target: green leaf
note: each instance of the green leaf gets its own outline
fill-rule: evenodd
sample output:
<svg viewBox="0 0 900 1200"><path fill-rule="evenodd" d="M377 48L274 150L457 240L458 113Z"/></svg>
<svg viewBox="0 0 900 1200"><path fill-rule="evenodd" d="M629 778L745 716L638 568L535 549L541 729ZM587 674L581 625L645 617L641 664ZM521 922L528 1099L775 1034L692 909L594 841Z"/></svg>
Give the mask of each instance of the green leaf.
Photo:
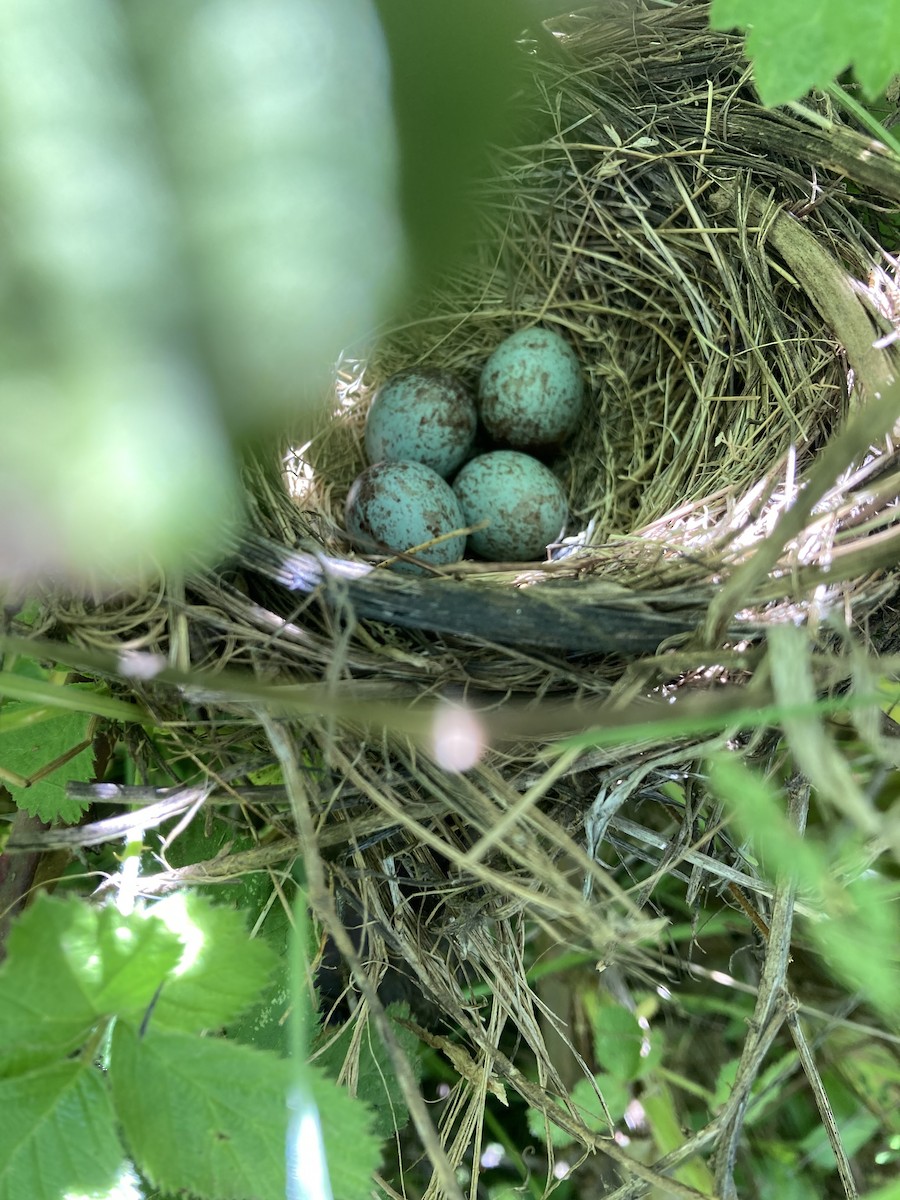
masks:
<svg viewBox="0 0 900 1200"><path fill-rule="evenodd" d="M285 1193L286 1092L289 1080L288 1064L274 1057L216 1039L151 1028L143 1040L130 1024L118 1023L113 1034L109 1071L115 1106L137 1166L155 1185L169 1191L185 1190L212 1200L232 1200L236 1197L282 1200Z"/></svg>
<svg viewBox="0 0 900 1200"><path fill-rule="evenodd" d="M68 1194L107 1191L124 1160L108 1091L98 1071L80 1062L63 1062L0 1081L0 1111L3 1115L0 1137L0 1200L58 1200Z"/></svg>
<svg viewBox="0 0 900 1200"><path fill-rule="evenodd" d="M221 1026L249 1005L267 983L277 957L265 943L248 939L241 914L195 895L175 895L145 911L124 916L112 907L99 908L74 898L58 899L41 893L10 930L7 959L0 971L0 1070L7 1072L54 1059L82 1044L92 1026L103 1017L118 1016L140 1022L154 1002L150 1017L154 1026L195 1031Z"/></svg>
<svg viewBox="0 0 900 1200"><path fill-rule="evenodd" d="M711 27L724 30L737 27L747 30L747 52L754 62L756 84L764 104L772 106L798 99L814 87L825 87L852 65L865 92L874 99L900 70L900 7L895 0L853 0L852 6L843 0L714 0L711 11Z"/></svg>
<svg viewBox="0 0 900 1200"><path fill-rule="evenodd" d="M81 963L75 962L75 947L68 941L65 951L73 961L73 967L84 976L89 994L98 1013L134 1018L141 1017L153 999L161 983L182 960L185 949L177 934L168 928L153 909L124 916L111 907L90 910L96 926L81 948Z"/></svg>
<svg viewBox="0 0 900 1200"><path fill-rule="evenodd" d="M333 364L348 343L370 336L382 319L404 273L405 248L397 208L397 157L386 48L370 0L304 0L268 0L262 9L224 0L134 0L123 7L142 60L142 76L181 220L180 229L208 361L232 428L255 433L296 419L327 393ZM348 88L341 63L354 62L352 87Z"/></svg>
<svg viewBox="0 0 900 1200"><path fill-rule="evenodd" d="M8 0L0 6L0 183L4 199L0 244L4 265L0 319L0 470L5 571L16 579L139 580L148 572L221 553L241 507L233 441L254 439L321 408L341 349L371 336L392 304L405 272L389 69L382 34L370 0L270 1L252 10L231 0L68 0ZM349 89L342 64L355 63Z"/></svg>
<svg viewBox="0 0 900 1200"><path fill-rule="evenodd" d="M226 1033L229 1039L286 1057L290 1050L290 1038L289 1019L293 1003L289 984L290 974L289 964L280 963L275 980L265 988L257 1001L235 1020L228 1023ZM310 1025L314 1025L318 1015L310 1011L308 1019Z"/></svg>
<svg viewBox="0 0 900 1200"><path fill-rule="evenodd" d="M813 896L824 918L811 923L808 931L831 966L854 989L863 989L871 1003L894 1022L900 1014L900 967L887 950L900 942L900 924L895 901L896 886L863 869L860 848L847 838L831 852L808 833L802 837L785 816L785 802L771 784L730 756L722 755L709 761L710 786L728 805L742 833L753 838L754 848L769 872L791 878L808 894Z"/></svg>
<svg viewBox="0 0 900 1200"><path fill-rule="evenodd" d="M622 1081L612 1076L601 1073L594 1077L594 1083L587 1079L578 1080L568 1097L579 1118L588 1129L596 1133L607 1134L611 1128L603 1106L604 1102L613 1121L621 1119L631 1098L629 1090ZM527 1111L528 1130L532 1136L543 1140L549 1132L550 1143L556 1148L564 1148L573 1144L576 1140L570 1133L545 1118L543 1113L530 1107ZM556 1102L561 1109L567 1107L557 1098ZM598 1088L603 1098L603 1104L597 1094Z"/></svg>
<svg viewBox="0 0 900 1200"><path fill-rule="evenodd" d="M731 755L723 754L709 761L709 777L712 790L727 803L743 835L752 839L754 850L771 874L782 874L794 880L799 887L809 892L820 889L828 873L828 866L822 850L808 838L803 838L787 819L785 802L778 790L757 772L753 771Z"/></svg>
<svg viewBox="0 0 900 1200"><path fill-rule="evenodd" d="M801 1161L792 1149L788 1149L786 1142L756 1142L754 1148L757 1152L753 1155L754 1177L760 1180L758 1194L761 1200L822 1200L823 1193L821 1176L814 1176L805 1161Z"/></svg>
<svg viewBox="0 0 900 1200"><path fill-rule="evenodd" d="M387 1051L372 1022L367 1020L360 1043L355 1095L370 1105L375 1115L374 1130L379 1137L387 1138L407 1124L409 1117L407 1106ZM315 1064L333 1078L339 1077L355 1030L355 1022L348 1022L339 1032L328 1028L323 1035L324 1049L315 1056ZM416 1036L401 1023L410 1016L408 1006L403 1003L389 1006L387 1011L397 1038L404 1052L414 1068L418 1066L421 1044Z"/></svg>
<svg viewBox="0 0 900 1200"><path fill-rule="evenodd" d="M634 1015L623 1007L610 1005L599 1008L593 1018L594 1045L597 1062L604 1072L624 1082L634 1081L642 1075L642 1051L648 1038Z"/></svg>
<svg viewBox="0 0 900 1200"><path fill-rule="evenodd" d="M529 1132L533 1138L543 1141L549 1135L550 1145L561 1150L575 1143L575 1137L552 1121L546 1119L543 1112L537 1109L529 1107L527 1111L527 1123ZM562 1101L555 1098L558 1105L562 1108Z"/></svg>
<svg viewBox="0 0 900 1200"><path fill-rule="evenodd" d="M255 1002L227 1026L227 1035L235 1040L287 1056L291 1049L290 1024L289 1016L295 1001L290 994L293 971L292 955L296 953L292 928L283 904L277 900L269 906L260 926L257 920L271 892L272 885L267 875L245 876L233 893L236 903L240 898L239 911L249 914L254 923L258 937L272 950L277 960L276 968L269 982L257 996ZM302 990L302 1001L307 1007L303 1028L314 1029L319 1021L307 988ZM311 940L306 949L307 963L314 958L317 945Z"/></svg>
<svg viewBox="0 0 900 1200"><path fill-rule="evenodd" d="M242 914L228 907L215 906L205 897L191 893L178 893L153 906L153 914L183 939L186 948L184 958L177 971L164 986L151 1018L153 1028L192 1031L220 1028L254 1002L271 977L277 961L274 952L263 940L249 938Z"/></svg>
<svg viewBox="0 0 900 1200"><path fill-rule="evenodd" d="M646 1122L651 1132L656 1153L662 1157L678 1150L685 1143L684 1115L679 1109L673 1090L664 1080L657 1078L641 1093L641 1104L644 1110ZM715 1180L705 1163L699 1158L686 1161L675 1173L675 1179L694 1188L699 1195L710 1196L715 1194Z"/></svg>
<svg viewBox="0 0 900 1200"><path fill-rule="evenodd" d="M900 1200L900 1181L896 1180L874 1190L865 1193L863 1200Z"/></svg>
<svg viewBox="0 0 900 1200"><path fill-rule="evenodd" d="M594 1085L587 1079L578 1080L572 1091L571 1099L581 1120L593 1131L604 1133L609 1132L609 1123L597 1093L598 1089L614 1123L621 1120L631 1099L631 1093L622 1079L606 1073L599 1073L594 1076Z"/></svg>
<svg viewBox="0 0 900 1200"><path fill-rule="evenodd" d="M874 1037L858 1031L838 1026L828 1032L825 1048L837 1071L851 1088L859 1101L875 1114L888 1132L900 1133L900 1062L888 1046Z"/></svg>
<svg viewBox="0 0 900 1200"><path fill-rule="evenodd" d="M313 1068L309 1068L309 1078L313 1099L318 1109L328 1166L335 1200L368 1200L372 1193L372 1175L379 1167L381 1160L381 1139L372 1131L374 1116L370 1107L360 1100L351 1096L348 1091Z"/></svg>
<svg viewBox="0 0 900 1200"><path fill-rule="evenodd" d="M900 967L893 949L900 944L900 916L897 911L896 886L871 873L828 890L825 900L827 919L810 924L810 934L833 969L855 990L861 990L872 1004L896 1027L900 1016Z"/></svg>
<svg viewBox="0 0 900 1200"><path fill-rule="evenodd" d="M76 963L71 963L62 949L67 936L83 937L90 928L91 915L86 905L52 899L43 892L12 925L8 940L8 956L0 971L0 1073L7 1074L14 1070L55 1059L70 1052L82 1043L96 1019L96 1010Z"/></svg>
<svg viewBox="0 0 900 1200"><path fill-rule="evenodd" d="M131 1025L118 1024L113 1034L110 1072L114 1101L137 1165L154 1184L168 1191L186 1190L212 1200L283 1200L285 1189L285 1160L289 1121L287 1097L291 1082L291 1065L276 1056L218 1039L202 1038L174 1031L150 1031L142 1040ZM379 1163L379 1144L368 1129L370 1115L366 1107L317 1073L311 1073L313 1095L319 1111L336 1200L362 1200L370 1193L372 1173Z"/></svg>
<svg viewBox="0 0 900 1200"><path fill-rule="evenodd" d="M87 739L91 718L87 713L65 712L49 715L35 725L23 720L35 706L15 701L6 701L0 708L0 766L28 779ZM69 780L83 778L92 769L92 748L88 746L45 777L24 788L6 784L14 800L19 807L45 821L76 821L85 809L87 803L67 798L64 787Z"/></svg>
<svg viewBox="0 0 900 1200"><path fill-rule="evenodd" d="M52 0L7 0L0 8L0 181L5 199L2 249L6 268L2 320L4 372L0 376L0 470L6 501L0 512L5 543L18 578L131 578L183 559L193 547L223 543L237 495L231 450L219 426L212 387L188 352L186 298L191 292L180 260L176 205L172 203L154 121L148 110L120 6L107 0L75 0L61 7Z"/></svg>
<svg viewBox="0 0 900 1200"><path fill-rule="evenodd" d="M181 940L157 920L136 913L125 919L113 908L100 909L74 898L58 899L41 892L10 929L7 958L0 970L0 1073L7 1074L63 1056L84 1043L92 1027L104 1016L122 1014L139 1018L150 1003L160 983L183 956Z"/></svg>

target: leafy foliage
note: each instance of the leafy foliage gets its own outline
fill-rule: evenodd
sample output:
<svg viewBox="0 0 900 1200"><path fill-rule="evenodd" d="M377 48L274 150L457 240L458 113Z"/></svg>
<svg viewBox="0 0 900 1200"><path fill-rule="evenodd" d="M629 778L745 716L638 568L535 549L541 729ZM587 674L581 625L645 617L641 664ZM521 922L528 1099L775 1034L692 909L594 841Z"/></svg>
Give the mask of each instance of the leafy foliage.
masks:
<svg viewBox="0 0 900 1200"><path fill-rule="evenodd" d="M878 949L900 943L900 918L896 905L897 888L866 868L865 848L837 826L828 840L816 839L808 830L802 838L785 816L783 798L775 787L737 761L723 756L713 761L710 775L714 788L730 807L738 827L752 839L755 849L771 871L790 877L815 904L823 919L810 923L809 934L833 968L852 988L860 990L894 1024L900 1017L900 963Z"/></svg>
<svg viewBox="0 0 900 1200"><path fill-rule="evenodd" d="M3 298L0 476L4 481L5 575L132 578L154 560L173 565L192 552L216 552L240 508L232 440L260 435L311 410L340 350L378 324L403 272L402 232L395 203L396 161L385 50L369 0L336 4L271 0L260 10L221 0L162 0L158 3L76 0L61 8L51 0L12 0L0 9L0 177L6 201L2 242L7 275ZM341 62L353 62L353 87L347 88Z"/></svg>
<svg viewBox="0 0 900 1200"><path fill-rule="evenodd" d="M383 1043L372 1022L366 1022L362 1032L355 1094L371 1106L375 1115L373 1127L380 1137L387 1138L406 1125L409 1117L407 1106ZM339 1077L352 1038L360 1032L349 1024L339 1031L328 1031L323 1037L323 1046L316 1055L315 1060L330 1076ZM402 1023L410 1015L406 1004L393 1004L388 1010L398 1042L406 1055L415 1065L418 1061L419 1040Z"/></svg>
<svg viewBox="0 0 900 1200"><path fill-rule="evenodd" d="M83 803L66 797L65 786L68 780L82 778L90 771L92 752L87 738L91 719L88 714L41 709L24 702L6 701L0 709L0 765L8 772L13 772L26 780L35 779L26 786L18 786L7 779L6 786L19 807L45 821L76 821L84 809ZM44 776L40 773L83 743L85 747Z"/></svg>
<svg viewBox="0 0 900 1200"><path fill-rule="evenodd" d="M186 948L181 970L168 980L154 1008L153 1017L154 1026L191 1032L218 1027L225 1024L252 1003L268 981L275 965L275 955L266 943L257 939L248 942L244 926L244 916L238 911L212 904L197 894L177 894L155 906L153 913L160 921L182 933Z"/></svg>
<svg viewBox="0 0 900 1200"><path fill-rule="evenodd" d="M82 1062L58 1062L0 1080L0 1106L3 1112L3 1134L0 1138L0 1200L58 1200L67 1193L96 1191L109 1187L123 1159L109 1093L99 1072Z"/></svg>
<svg viewBox="0 0 900 1200"><path fill-rule="evenodd" d="M142 1039L131 1024L118 1023L113 1034L109 1069L113 1100L135 1162L152 1182L172 1192L182 1188L214 1200L224 1200L235 1195L282 1196L285 1190L285 1149L288 1120L285 1099L290 1079L287 1064L275 1057L224 1041L197 1038L185 1033L151 1029Z"/></svg>
<svg viewBox="0 0 900 1200"><path fill-rule="evenodd" d="M216 907L200 895L174 896L149 911L123 915L111 907L97 908L75 899L60 900L41 894L13 927L0 977L0 1099L6 1115L0 1147L0 1200L57 1200L64 1192L89 1192L108 1185L124 1161L117 1128L122 1125L135 1163L146 1177L171 1192L186 1190L201 1198L281 1200L285 1190L285 1155L290 1111L286 1099L301 1069L320 1114L326 1150L334 1164L333 1185L336 1200L361 1200L379 1159L379 1138L371 1130L371 1111L319 1073L258 1049L200 1034L231 1019L253 1001L270 976L276 956L267 945L247 939L239 912ZM93 1056L114 1019L104 1075L92 1064ZM340 1152L349 1134L355 1147L352 1158ZM67 1056L81 1048L77 1062Z"/></svg>
<svg viewBox="0 0 900 1200"><path fill-rule="evenodd" d="M763 102L772 106L798 99L813 87L825 87L851 66L867 94L874 99L900 70L900 9L895 0L855 0L851 7L846 0L819 0L811 5L807 0L712 0L711 25L718 30L739 27L748 31L747 52L754 62L755 80Z"/></svg>

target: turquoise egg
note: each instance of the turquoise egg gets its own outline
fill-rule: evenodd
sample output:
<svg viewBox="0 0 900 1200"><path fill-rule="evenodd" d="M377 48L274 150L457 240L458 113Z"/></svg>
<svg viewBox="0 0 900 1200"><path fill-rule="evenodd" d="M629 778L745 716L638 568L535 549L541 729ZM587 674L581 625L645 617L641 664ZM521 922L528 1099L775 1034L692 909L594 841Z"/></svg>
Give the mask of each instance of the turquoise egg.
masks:
<svg viewBox="0 0 900 1200"><path fill-rule="evenodd" d="M485 362L479 382L479 411L485 428L495 441L505 446L534 453L552 452L576 428L584 406L584 379L578 359L569 344L557 332L537 327L517 331L502 342Z"/></svg>
<svg viewBox="0 0 900 1200"><path fill-rule="evenodd" d="M495 561L528 561L546 557L546 546L559 538L565 526L568 508L565 493L558 479L545 465L528 455L514 451L495 451L472 459L460 471L453 485L466 525L474 525L487 520L487 527L469 535L469 549L483 558Z"/></svg>
<svg viewBox="0 0 900 1200"><path fill-rule="evenodd" d="M454 472L470 453L476 435L477 413L474 398L462 382L448 371L416 368L401 372L388 379L376 392L367 416L364 444L370 461L413 461L425 464L445 478Z"/></svg>
<svg viewBox="0 0 900 1200"><path fill-rule="evenodd" d="M446 539L418 553L416 557L434 566L443 566L459 561L464 554L466 538L462 534L446 537L465 526L460 506L449 484L432 469L418 462L377 462L364 470L351 485L346 502L346 527L362 553L406 551L437 538ZM399 561L395 569L414 572L418 570L414 564Z"/></svg>

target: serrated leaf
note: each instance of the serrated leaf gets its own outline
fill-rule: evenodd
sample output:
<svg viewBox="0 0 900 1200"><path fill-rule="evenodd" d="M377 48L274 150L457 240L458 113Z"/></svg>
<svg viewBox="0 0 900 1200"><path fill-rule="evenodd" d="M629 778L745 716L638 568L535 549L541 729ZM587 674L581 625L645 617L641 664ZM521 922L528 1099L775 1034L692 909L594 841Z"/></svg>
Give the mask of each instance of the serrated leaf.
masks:
<svg viewBox="0 0 900 1200"><path fill-rule="evenodd" d="M844 0L714 0L710 18L713 29L747 29L747 54L754 61L755 79L763 103L774 106L798 99L814 87L825 87L851 66L866 93L874 99L900 70L900 7L895 0L854 0L852 11Z"/></svg>
<svg viewBox="0 0 900 1200"><path fill-rule="evenodd" d="M240 891L233 894L236 903L253 920L267 907L261 926L255 921L256 933L271 947L277 958L277 967L269 983L258 996L255 1003L227 1026L226 1034L237 1041L287 1056L291 1049L291 1023L289 1019L294 1003L291 993L294 954L304 954L304 950L296 945L295 934L284 905L280 903L268 904L272 884L266 875L244 876ZM319 1015L307 988L302 990L302 1000L306 1009L302 1024L304 1030L313 1030L318 1026ZM307 921L307 944L305 948L305 962L313 961L317 950L317 938L311 925Z"/></svg>
<svg viewBox="0 0 900 1200"><path fill-rule="evenodd" d="M202 895L175 894L154 907L153 914L181 936L186 944L185 960L163 988L152 1015L153 1027L196 1032L221 1027L251 1005L269 981L277 961L274 952L262 940L249 938L242 914L227 907L215 906Z"/></svg>
<svg viewBox="0 0 900 1200"><path fill-rule="evenodd" d="M42 893L12 926L8 938L8 956L0 970L0 1073L5 1074L23 1067L49 1061L64 1055L81 1044L96 1019L96 1011L76 964L71 963L63 951L63 941L68 936L82 937L91 924L91 914L83 904L56 900Z"/></svg>
<svg viewBox="0 0 900 1200"><path fill-rule="evenodd" d="M107 1088L97 1070L78 1062L63 1062L0 1081L0 1111L3 1115L0 1137L0 1200L56 1200L75 1193L95 1193L109 1188L122 1164L123 1155Z"/></svg>
<svg viewBox="0 0 900 1200"><path fill-rule="evenodd" d="M36 724L20 724L14 719L35 706L15 701L6 701L0 708L0 766L28 779L86 740L91 717L87 713L65 712L54 714ZM47 822L58 820L72 822L78 820L87 803L69 798L64 791L68 780L83 778L92 768L92 750L89 746L47 776L24 788L6 784L17 806Z"/></svg>
<svg viewBox="0 0 900 1200"><path fill-rule="evenodd" d="M593 1083L587 1079L579 1080L572 1090L569 1100L577 1115L586 1127L593 1132L608 1133L611 1126L603 1107L604 1102L614 1122L620 1119L631 1098L627 1087L619 1080L605 1074L596 1075ZM550 1144L558 1148L564 1148L574 1143L578 1139L551 1121L546 1121L543 1113L536 1109L528 1108L527 1119L529 1131L534 1137L544 1139L549 1131ZM561 1109L566 1107L560 1099L555 1101ZM597 1094L598 1087L603 1098L603 1104Z"/></svg>
<svg viewBox="0 0 900 1200"><path fill-rule="evenodd" d="M642 1052L647 1037L633 1013L617 1005L600 1007L593 1018L594 1045L597 1062L604 1072L624 1082L636 1080L642 1073Z"/></svg>
<svg viewBox="0 0 900 1200"><path fill-rule="evenodd" d="M354 1073L356 1080L355 1094L371 1106L375 1115L375 1132L382 1138L386 1138L405 1126L409 1117L407 1105L386 1049L372 1022L367 1022L359 1046L358 1068ZM350 1022L338 1031L329 1028L323 1036L324 1048L315 1058L315 1064L333 1078L339 1078L354 1033L355 1023ZM398 1004L388 1008L395 1035L415 1070L418 1064L419 1039L402 1022L410 1017L408 1005Z"/></svg>
<svg viewBox="0 0 900 1200"><path fill-rule="evenodd" d="M293 1004L289 983L291 973L288 966L281 964L276 978L262 993L256 1003L227 1026L226 1033L229 1038L261 1050L271 1051L285 1058L290 1051L290 1029L289 1018ZM308 1026L314 1025L318 1015L311 1011L307 1015Z"/></svg>
<svg viewBox="0 0 900 1200"><path fill-rule="evenodd" d="M41 893L10 929L7 958L0 971L0 1073L6 1074L62 1056L81 1045L99 1018L112 1015L139 1016L150 1003L160 983L183 956L183 947L178 937L157 920L137 913L125 918L113 908L100 909L74 898L60 899Z"/></svg>
<svg viewBox="0 0 900 1200"><path fill-rule="evenodd" d="M587 1079L582 1079L577 1082L572 1090L570 1099L580 1118L589 1129L596 1132L609 1132L609 1121L604 1110L604 1104L614 1122L621 1119L631 1099L630 1092L621 1079L601 1072L594 1077L594 1083Z"/></svg>
<svg viewBox="0 0 900 1200"><path fill-rule="evenodd" d="M219 1039L201 1038L176 1031L151 1030L142 1040L132 1026L122 1023L114 1030L110 1068L113 1097L136 1163L153 1183L169 1191L186 1190L211 1200L284 1200L289 1113L287 1098L291 1082L291 1065L277 1056ZM371 1176L379 1161L379 1143L369 1132L369 1110L315 1072L310 1073L312 1092L319 1111L336 1200L363 1200L371 1187Z"/></svg>
<svg viewBox="0 0 900 1200"><path fill-rule="evenodd" d="M330 1175L334 1200L368 1200L372 1193L372 1174L378 1169L381 1159L381 1140L373 1131L373 1113L370 1107L314 1068L309 1068L309 1079L313 1098L317 1107Z"/></svg>
<svg viewBox="0 0 900 1200"><path fill-rule="evenodd" d="M568 1147L576 1141L575 1137L566 1130L546 1118L540 1110L533 1108L527 1108L527 1123L529 1132L531 1136L542 1141L549 1136L549 1141L552 1146L560 1149ZM562 1108L562 1101L556 1100L557 1104Z"/></svg>
<svg viewBox="0 0 900 1200"><path fill-rule="evenodd" d="M93 941L86 944L82 970L86 978L90 975L88 990L99 1013L131 1017L146 1010L166 976L181 962L185 949L177 934L170 930L153 909L147 914L139 912L124 916L115 909L109 907L95 910L96 924Z"/></svg>

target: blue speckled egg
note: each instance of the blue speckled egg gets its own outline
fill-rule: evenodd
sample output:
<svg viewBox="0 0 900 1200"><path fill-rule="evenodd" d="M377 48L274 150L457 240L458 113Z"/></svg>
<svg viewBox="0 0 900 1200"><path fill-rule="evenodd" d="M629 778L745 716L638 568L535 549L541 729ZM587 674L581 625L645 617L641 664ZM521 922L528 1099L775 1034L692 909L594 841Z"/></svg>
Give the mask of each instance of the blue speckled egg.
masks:
<svg viewBox="0 0 900 1200"><path fill-rule="evenodd" d="M449 484L430 468L419 462L377 462L364 470L352 484L346 502L346 524L348 532L358 541L360 551L375 552L384 549L391 551L405 551L463 528L465 524L459 504ZM420 552L416 556L435 567L460 561L465 549L465 535L458 534ZM413 564L400 561L396 565L397 570L418 571Z"/></svg>
<svg viewBox="0 0 900 1200"><path fill-rule="evenodd" d="M538 453L551 452L573 431L578 422L584 404L584 380L577 357L567 342L557 332L537 327L517 331L502 342L485 362L479 385L479 409L484 426L495 441L513 448Z"/></svg>
<svg viewBox="0 0 900 1200"><path fill-rule="evenodd" d="M469 536L469 549L480 556L494 561L526 561L545 557L547 545L558 539L563 530L567 515L567 502L562 486L550 470L531 456L513 451L495 451L473 459L462 468L453 485L466 525L473 525L487 519L489 525Z"/></svg>
<svg viewBox="0 0 900 1200"><path fill-rule="evenodd" d="M423 463L446 478L469 456L475 438L477 417L475 401L463 383L447 370L411 369L392 376L376 392L368 413L365 432L366 451L370 461L413 461Z"/></svg>

